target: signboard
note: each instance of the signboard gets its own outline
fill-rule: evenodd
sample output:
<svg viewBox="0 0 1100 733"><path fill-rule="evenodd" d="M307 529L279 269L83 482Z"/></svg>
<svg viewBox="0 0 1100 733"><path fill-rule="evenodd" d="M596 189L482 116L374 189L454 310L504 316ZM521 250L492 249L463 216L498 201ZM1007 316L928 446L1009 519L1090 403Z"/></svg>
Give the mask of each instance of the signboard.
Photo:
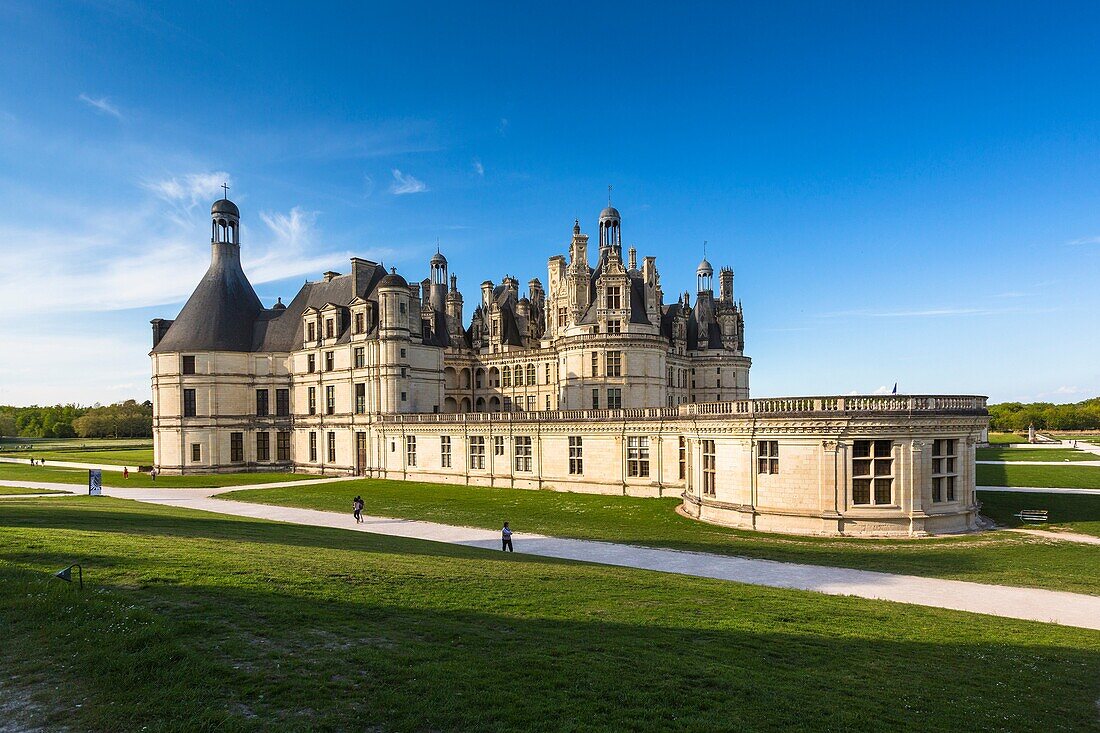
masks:
<svg viewBox="0 0 1100 733"><path fill-rule="evenodd" d="M102 496L102 469L89 469L88 486L88 492L90 496Z"/></svg>

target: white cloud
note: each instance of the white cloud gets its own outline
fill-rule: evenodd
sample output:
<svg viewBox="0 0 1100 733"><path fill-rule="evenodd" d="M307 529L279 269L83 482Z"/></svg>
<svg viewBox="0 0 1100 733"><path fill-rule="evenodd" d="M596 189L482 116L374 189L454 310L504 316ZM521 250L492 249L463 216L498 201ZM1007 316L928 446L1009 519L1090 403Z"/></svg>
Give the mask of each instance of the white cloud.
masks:
<svg viewBox="0 0 1100 733"><path fill-rule="evenodd" d="M398 195L417 193L423 192L428 190L427 185L423 182L411 175L403 174L400 170L395 168L392 171L394 181L390 189L393 194Z"/></svg>
<svg viewBox="0 0 1100 733"><path fill-rule="evenodd" d="M1069 245L1091 245L1100 244L1100 236L1092 236L1091 237L1077 238L1066 243Z"/></svg>
<svg viewBox="0 0 1100 733"><path fill-rule="evenodd" d="M128 337L105 333L83 336L71 333L45 334L19 334L20 348L0 350L0 372L6 376L0 386L0 404L53 404L73 402L80 404L109 403L131 398L141 401L150 397L150 373L146 355L151 346L151 337L144 330Z"/></svg>
<svg viewBox="0 0 1100 733"><path fill-rule="evenodd" d="M475 172L478 176L483 177L485 172L484 166L483 165L479 158L473 158L473 167Z"/></svg>
<svg viewBox="0 0 1100 733"><path fill-rule="evenodd" d="M981 308L956 308L947 307L924 309L884 311L862 310L841 311L821 314L818 317L827 318L860 317L880 318L935 317L968 315L983 316L1019 312L1023 310L1019 308L1005 309Z"/></svg>
<svg viewBox="0 0 1100 733"><path fill-rule="evenodd" d="M122 115L118 108L111 103L106 96L96 99L82 93L76 98L102 113L110 115L120 120L122 119Z"/></svg>
<svg viewBox="0 0 1100 733"><path fill-rule="evenodd" d="M200 203L205 203L214 198L221 198L224 192L221 187L223 183L231 186L233 178L225 171L215 171L189 174L162 180L144 182L144 186L161 198L172 203L182 205L188 209L193 208Z"/></svg>

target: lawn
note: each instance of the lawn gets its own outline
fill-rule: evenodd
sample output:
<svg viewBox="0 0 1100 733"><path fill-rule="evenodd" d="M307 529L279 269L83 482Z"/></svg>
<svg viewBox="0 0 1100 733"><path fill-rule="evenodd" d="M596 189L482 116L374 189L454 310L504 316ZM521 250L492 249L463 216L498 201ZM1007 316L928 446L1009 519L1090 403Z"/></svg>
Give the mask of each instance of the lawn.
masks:
<svg viewBox="0 0 1100 733"><path fill-rule="evenodd" d="M941 610L512 555L369 534L256 521L84 496L57 513L55 500L13 500L0 506L0 615L5 651L0 660L7 726L16 729L219 731L284 730L464 731L468 730L803 731L1095 730L1100 668L1100 632ZM50 578L51 574L75 559L83 562L86 591Z"/></svg>
<svg viewBox="0 0 1100 733"><path fill-rule="evenodd" d="M1100 489L1100 466L1078 466L1053 464L1049 466L1001 464L1003 465L976 465L978 486L1044 487L1065 488L1079 488Z"/></svg>
<svg viewBox="0 0 1100 733"><path fill-rule="evenodd" d="M987 435L989 443L994 444L1028 443L1027 436L1013 433L998 433L991 432Z"/></svg>
<svg viewBox="0 0 1100 733"><path fill-rule="evenodd" d="M21 438L9 439L0 444L0 457L43 459L47 461L65 461L98 464L140 466L152 465L153 461L152 439L46 439L30 440Z"/></svg>
<svg viewBox="0 0 1100 733"><path fill-rule="evenodd" d="M654 499L382 480L360 480L335 484L235 491L220 498L343 512L350 512L351 497L362 494L367 515L418 519L471 527L498 528L506 519L517 532L516 543L520 543L525 532L822 565L837 566L1010 585L1041 587L1100 595L1100 548L1039 540L1012 533L989 533L923 540L879 540L791 536L730 529L694 521L676 513L677 499Z"/></svg>
<svg viewBox="0 0 1100 733"><path fill-rule="evenodd" d="M29 494L64 494L71 493L65 491L45 489L39 489L19 487L13 487L0 485L0 496L20 495Z"/></svg>
<svg viewBox="0 0 1100 733"><path fill-rule="evenodd" d="M1036 461L1053 462L1096 461L1100 460L1100 456L1081 450L1054 448L1048 449L1008 448L989 447L991 448L977 448L976 453L976 459L980 461Z"/></svg>
<svg viewBox="0 0 1100 733"><path fill-rule="evenodd" d="M1022 493L1007 492L981 491L978 496L982 504L982 513L1003 525L1011 527L1022 527L1070 531L1100 536L1100 496L1091 495ZM1048 523L1024 523L1014 515L1024 509L1046 509L1049 513Z"/></svg>
<svg viewBox="0 0 1100 733"><path fill-rule="evenodd" d="M153 487L178 488L217 487L312 479L319 478L313 475L273 472L170 476L160 475L154 482L147 474L132 472L125 480L119 471L103 471L103 485L115 487L134 487L138 488ZM53 467L49 465L42 467L22 464L0 463L0 480L50 482L87 485L88 469L77 469Z"/></svg>

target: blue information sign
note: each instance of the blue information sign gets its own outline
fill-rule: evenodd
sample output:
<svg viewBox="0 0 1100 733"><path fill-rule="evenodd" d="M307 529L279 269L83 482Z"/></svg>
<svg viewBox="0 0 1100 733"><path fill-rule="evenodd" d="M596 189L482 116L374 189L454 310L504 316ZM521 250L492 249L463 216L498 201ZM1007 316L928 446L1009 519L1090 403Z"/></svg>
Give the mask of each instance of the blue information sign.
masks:
<svg viewBox="0 0 1100 733"><path fill-rule="evenodd" d="M89 469L88 488L88 492L90 496L98 496L102 495L102 473L101 469Z"/></svg>

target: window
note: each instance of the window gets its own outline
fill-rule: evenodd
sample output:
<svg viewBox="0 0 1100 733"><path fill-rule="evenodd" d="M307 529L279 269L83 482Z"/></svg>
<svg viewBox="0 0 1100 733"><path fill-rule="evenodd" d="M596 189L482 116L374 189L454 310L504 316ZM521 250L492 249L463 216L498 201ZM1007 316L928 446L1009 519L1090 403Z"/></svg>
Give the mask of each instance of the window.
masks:
<svg viewBox="0 0 1100 733"><path fill-rule="evenodd" d="M501 370L501 383L503 387L511 387L511 370L509 366L504 366Z"/></svg>
<svg viewBox="0 0 1100 733"><path fill-rule="evenodd" d="M289 389L276 389L276 416L288 416L290 411L289 406Z"/></svg>
<svg viewBox="0 0 1100 733"><path fill-rule="evenodd" d="M549 411L550 409L551 411L551 396L546 394L545 399L545 410Z"/></svg>
<svg viewBox="0 0 1100 733"><path fill-rule="evenodd" d="M258 432L256 435L256 461L270 461L270 443L269 445L270 435L268 432Z"/></svg>
<svg viewBox="0 0 1100 733"><path fill-rule="evenodd" d="M192 355L188 356L186 355L182 357L182 366L181 368L182 374L196 374L196 357Z"/></svg>
<svg viewBox="0 0 1100 733"><path fill-rule="evenodd" d="M191 458L192 462L197 463L201 462L201 444L197 443L191 443Z"/></svg>
<svg viewBox="0 0 1100 733"><path fill-rule="evenodd" d="M334 338L334 319L330 318L325 320L325 334L326 338Z"/></svg>
<svg viewBox="0 0 1100 733"><path fill-rule="evenodd" d="M545 363L544 376L544 384L549 385L550 383L550 377L551 367L550 362Z"/></svg>
<svg viewBox="0 0 1100 733"><path fill-rule="evenodd" d="M536 379L536 368L534 364L528 364L526 368L526 380L528 385L535 385L537 380Z"/></svg>
<svg viewBox="0 0 1100 733"><path fill-rule="evenodd" d="M608 320L607 333L610 334L621 334L621 321L617 319Z"/></svg>
<svg viewBox="0 0 1100 733"><path fill-rule="evenodd" d="M258 416L265 417L269 415L269 389L256 389L256 415Z"/></svg>
<svg viewBox="0 0 1100 733"><path fill-rule="evenodd" d="M307 341L311 342L316 340L316 334L315 323L311 321L307 325Z"/></svg>
<svg viewBox="0 0 1100 733"><path fill-rule="evenodd" d="M599 409L599 388L592 388L592 409L595 410Z"/></svg>
<svg viewBox="0 0 1100 733"><path fill-rule="evenodd" d="M416 466L416 436L412 435L407 435L405 439L406 447L406 466Z"/></svg>
<svg viewBox="0 0 1100 733"><path fill-rule="evenodd" d="M317 432L309 432L309 462L317 462Z"/></svg>
<svg viewBox="0 0 1100 733"><path fill-rule="evenodd" d="M324 353L324 365L325 371L334 371L334 352L329 351Z"/></svg>
<svg viewBox="0 0 1100 733"><path fill-rule="evenodd" d="M399 301L399 313L403 315L406 314L406 303L402 300L403 301Z"/></svg>
<svg viewBox="0 0 1100 733"><path fill-rule="evenodd" d="M403 402L407 401L407 392L403 391L401 393L401 401Z"/></svg>
<svg viewBox="0 0 1100 733"><path fill-rule="evenodd" d="M401 367L400 370L400 377L403 378L407 378L408 374L407 367Z"/></svg>
<svg viewBox="0 0 1100 733"><path fill-rule="evenodd" d="M607 309L621 309L621 288L617 286L606 288L606 300L605 304Z"/></svg>
<svg viewBox="0 0 1100 733"><path fill-rule="evenodd" d="M307 357L307 372L312 373L316 372L316 358L314 354L308 354Z"/></svg>
<svg viewBox="0 0 1100 733"><path fill-rule="evenodd" d="M516 436L514 439L514 469L518 472L530 472L532 469L532 438L529 436Z"/></svg>
<svg viewBox="0 0 1100 733"><path fill-rule="evenodd" d="M276 442L277 446L277 460L283 462L290 460L290 431L281 431L277 433L277 438Z"/></svg>
<svg viewBox="0 0 1100 733"><path fill-rule="evenodd" d="M627 436L627 475L633 477L649 477L649 438L645 436Z"/></svg>
<svg viewBox="0 0 1100 733"><path fill-rule="evenodd" d="M687 468L687 443L686 438L681 436L678 442L678 477L682 480L686 478Z"/></svg>
<svg viewBox="0 0 1100 733"><path fill-rule="evenodd" d="M852 500L854 505L892 505L892 440L858 440L853 443L852 476Z"/></svg>
<svg viewBox="0 0 1100 733"><path fill-rule="evenodd" d="M196 393L195 389L183 389L183 417L194 417L196 414Z"/></svg>
<svg viewBox="0 0 1100 733"><path fill-rule="evenodd" d="M452 449L451 436L440 436L440 455L441 467L447 468L452 466Z"/></svg>
<svg viewBox="0 0 1100 733"><path fill-rule="evenodd" d="M608 409L621 409L622 405L621 394L621 388L609 388L607 391L607 405Z"/></svg>
<svg viewBox="0 0 1100 733"><path fill-rule="evenodd" d="M308 414L312 415L316 414L316 387L308 387Z"/></svg>
<svg viewBox="0 0 1100 733"><path fill-rule="evenodd" d="M523 386L525 382L524 381L524 369L522 365L518 365L515 367L514 378L515 386Z"/></svg>
<svg viewBox="0 0 1100 733"><path fill-rule="evenodd" d="M503 411L508 412L512 411L512 398L509 396L505 396L503 399Z"/></svg>
<svg viewBox="0 0 1100 733"><path fill-rule="evenodd" d="M957 456L956 451L957 441L953 439L935 439L933 443L932 470L932 502L956 501L956 483L957 477L956 466Z"/></svg>
<svg viewBox="0 0 1100 733"><path fill-rule="evenodd" d="M336 433L331 431L327 435L327 458L328 462L333 463L336 461Z"/></svg>
<svg viewBox="0 0 1100 733"><path fill-rule="evenodd" d="M400 358L404 359L405 358L406 358L407 353L405 348L401 348L399 354L400 352Z"/></svg>
<svg viewBox="0 0 1100 733"><path fill-rule="evenodd" d="M591 376L598 376L598 352L593 351L591 354Z"/></svg>
<svg viewBox="0 0 1100 733"><path fill-rule="evenodd" d="M470 469L481 470L485 469L485 440L484 436L471 436L469 439L469 464Z"/></svg>
<svg viewBox="0 0 1100 733"><path fill-rule="evenodd" d="M537 398L533 395L528 395L526 398L526 410L529 412L534 412L536 408L535 407L535 400Z"/></svg>
<svg viewBox="0 0 1100 733"><path fill-rule="evenodd" d="M779 445L778 441L757 441L758 465L758 474L779 474Z"/></svg>
<svg viewBox="0 0 1100 733"><path fill-rule="evenodd" d="M569 454L569 474L574 475L583 475L583 444L581 436L569 436L568 440Z"/></svg>
<svg viewBox="0 0 1100 733"><path fill-rule="evenodd" d="M606 354L606 376L611 377L617 377L621 376L621 363L622 359L620 351L608 351Z"/></svg>
<svg viewBox="0 0 1100 733"><path fill-rule="evenodd" d="M326 398L325 408L326 414L331 415L335 413L335 386L331 385L325 387L325 400Z"/></svg>
<svg viewBox="0 0 1100 733"><path fill-rule="evenodd" d="M353 352L354 358L354 368L361 368L365 366L365 351L364 347L356 347Z"/></svg>
<svg viewBox="0 0 1100 733"><path fill-rule="evenodd" d="M243 432L231 432L230 437L230 460L233 462L243 462Z"/></svg>
<svg viewBox="0 0 1100 733"><path fill-rule="evenodd" d="M356 414L362 414L366 412L366 400L365 383L357 383L355 386L355 401L354 410Z"/></svg>
<svg viewBox="0 0 1100 733"><path fill-rule="evenodd" d="M702 487L703 495L713 497L716 493L715 483L716 479L716 457L715 442L712 440L702 440L702 471L703 485Z"/></svg>
<svg viewBox="0 0 1100 733"><path fill-rule="evenodd" d="M564 328L567 324L567 308L562 307L558 309L558 319L557 324L559 328Z"/></svg>
<svg viewBox="0 0 1100 733"><path fill-rule="evenodd" d="M669 368L667 374L667 386L672 387L673 385L673 372L672 368Z"/></svg>
<svg viewBox="0 0 1100 733"><path fill-rule="evenodd" d="M499 456L504 456L505 452L504 437L502 436L494 436L494 455Z"/></svg>
<svg viewBox="0 0 1100 733"><path fill-rule="evenodd" d="M364 314L361 312L357 312L354 317L354 331L356 334L360 334L364 332Z"/></svg>

